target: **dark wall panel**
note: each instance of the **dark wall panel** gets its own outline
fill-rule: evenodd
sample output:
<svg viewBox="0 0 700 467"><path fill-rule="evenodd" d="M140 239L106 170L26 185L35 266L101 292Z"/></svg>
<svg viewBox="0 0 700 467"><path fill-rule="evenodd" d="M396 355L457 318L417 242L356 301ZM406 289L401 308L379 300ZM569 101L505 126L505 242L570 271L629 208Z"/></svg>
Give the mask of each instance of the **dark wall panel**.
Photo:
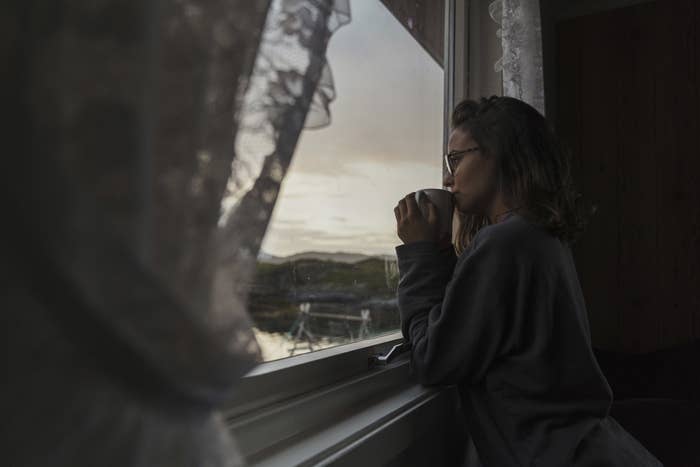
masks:
<svg viewBox="0 0 700 467"><path fill-rule="evenodd" d="M667 314L661 327L663 345L669 345L694 337L700 337L700 322L698 292L700 288L699 264L700 199L698 195L700 180L698 111L700 112L698 65L700 58L698 54L698 2L693 0L660 1L657 15L659 52L655 58L658 72L656 129L658 144L658 162L659 244L663 246L659 279Z"/></svg>
<svg viewBox="0 0 700 467"><path fill-rule="evenodd" d="M563 21L557 25L557 129L572 149L576 182L585 196L599 207L582 241L573 248L589 312L594 345L601 348L629 352L644 352L675 345L700 337L700 306L698 298L700 257L698 233L700 224L698 111L700 104L698 93L698 7L696 2L664 0Z"/></svg>
<svg viewBox="0 0 700 467"><path fill-rule="evenodd" d="M655 117L655 87L654 64L649 61L655 52L654 26L655 4L645 4L637 7L619 10L611 16L613 22L622 26L616 29L616 85L617 97L615 105L618 109L616 121L616 174L618 241L616 246L618 259L620 319L622 328L620 346L627 351L639 352L659 346L659 329L661 315L656 311L664 308L655 292L658 272L656 249L656 239L659 208L656 201L657 182L656 178Z"/></svg>
<svg viewBox="0 0 700 467"><path fill-rule="evenodd" d="M578 187L598 208L597 216L574 251L582 287L584 291L589 312L592 334L597 344L606 348L614 346L620 333L620 304L617 248L619 235L617 219L618 213L616 128L608 122L593 117L597 113L606 113L611 119L616 120L617 85L610 82L609 74L601 73L601 69L613 70L617 68L616 57L610 54L600 54L607 48L609 37L617 32L612 18L601 18L597 25L597 33L590 32L587 25L578 21L566 22L560 29L561 53L559 57L561 76L559 80L562 97L558 100L564 107L559 113L568 117L559 121L559 132L569 144L573 152L575 177ZM580 261L583 258L595 258L595 262ZM593 62L597 62L595 67L590 66Z"/></svg>

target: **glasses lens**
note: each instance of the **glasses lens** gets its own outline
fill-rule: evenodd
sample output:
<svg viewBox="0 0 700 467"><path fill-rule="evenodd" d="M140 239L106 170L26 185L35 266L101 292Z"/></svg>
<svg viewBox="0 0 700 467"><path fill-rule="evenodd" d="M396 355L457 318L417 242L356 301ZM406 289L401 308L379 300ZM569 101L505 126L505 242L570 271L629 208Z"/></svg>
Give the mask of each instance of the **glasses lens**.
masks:
<svg viewBox="0 0 700 467"><path fill-rule="evenodd" d="M450 175L453 175L453 170L452 166L450 162L450 158L448 154L445 154L444 157L445 167L446 165L447 170Z"/></svg>

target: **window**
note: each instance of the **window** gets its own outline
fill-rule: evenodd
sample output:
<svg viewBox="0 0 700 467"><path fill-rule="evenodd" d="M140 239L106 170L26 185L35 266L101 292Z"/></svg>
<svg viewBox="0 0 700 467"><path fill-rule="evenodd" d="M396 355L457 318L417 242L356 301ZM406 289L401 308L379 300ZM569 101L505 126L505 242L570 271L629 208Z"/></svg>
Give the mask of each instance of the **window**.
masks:
<svg viewBox="0 0 700 467"><path fill-rule="evenodd" d="M352 22L334 33L327 53L334 75L338 98L331 105L331 126L303 132L263 242L249 306L266 361L243 378L223 413L249 464L314 465L339 460L348 465L376 465L394 459L424 432L440 425L452 433L460 431L450 421L459 400L455 391L420 387L410 377L405 352L387 364L378 365L373 356L386 353L402 341L395 301L396 273L394 247L400 241L395 235L394 204L407 193L421 187L440 187L447 112L466 91L467 2L460 0L410 5L399 0L353 1ZM302 312L362 316L362 307L350 308L350 294L363 297L359 305L387 300L386 312L370 306L369 330L360 332L361 322L320 316L311 325L317 339L313 352L299 344L290 357L294 344L288 333ZM348 295L337 294L333 301L312 300L311 290L325 280L327 293L336 280ZM305 251L320 251L318 258L302 258ZM378 452L377 445L389 437L392 441ZM323 261L338 252L348 254L331 261ZM362 284L373 279L374 288ZM446 73L436 62L445 62ZM375 257L382 261L362 263ZM276 282L264 279L277 275ZM384 265L370 269L367 264Z"/></svg>
<svg viewBox="0 0 700 467"><path fill-rule="evenodd" d="M249 300L249 309L265 362L381 335L398 329L399 319L395 296L398 275L394 247L400 242L395 233L394 205L402 196L419 188L442 186L441 152L443 139L443 72L441 67L411 35L405 27L378 1L352 2L352 21L336 32L329 43L327 55L334 79L337 97L331 105L331 122L328 126L303 132L283 184L258 258L257 269Z"/></svg>

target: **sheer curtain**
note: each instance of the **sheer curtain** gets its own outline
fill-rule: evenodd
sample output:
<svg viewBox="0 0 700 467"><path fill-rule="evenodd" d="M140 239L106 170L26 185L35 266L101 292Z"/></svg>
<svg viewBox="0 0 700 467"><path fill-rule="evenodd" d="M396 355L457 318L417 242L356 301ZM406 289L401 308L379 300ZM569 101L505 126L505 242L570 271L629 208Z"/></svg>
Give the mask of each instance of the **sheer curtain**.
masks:
<svg viewBox="0 0 700 467"><path fill-rule="evenodd" d="M328 105L333 97L332 79L324 57L329 36L350 17L347 1L301 0L236 0L14 1L4 5L2 23L9 39L2 55L9 59L3 91L8 125L2 187L5 227L0 233L3 323L10 356L2 398L4 422L3 457L7 465L204 466L240 465L242 461L217 411L242 375L255 365L259 353L244 304L253 262L304 121L313 127L328 121ZM258 141L267 140L271 152L236 153L235 139L257 127Z"/></svg>
<svg viewBox="0 0 700 467"><path fill-rule="evenodd" d="M520 99L530 104L543 114L545 110L540 9L539 0L495 0L489 4L489 11L492 18L500 27L497 33L500 37L503 51L503 56L495 63L495 71L502 72L503 88L503 95Z"/></svg>
<svg viewBox="0 0 700 467"><path fill-rule="evenodd" d="M236 146L237 154L222 202L219 222L228 256L222 256L218 264L215 288L219 295L217 303L224 306L234 299L247 299L250 278L254 272L258 252L273 211L280 187L292 159L298 138L304 128L320 128L330 123L330 103L335 97L332 73L326 59L326 49L332 33L351 20L349 0L322 1L274 0L270 8L261 45L247 92L242 97L240 112L241 123ZM229 284L237 284L233 290Z"/></svg>

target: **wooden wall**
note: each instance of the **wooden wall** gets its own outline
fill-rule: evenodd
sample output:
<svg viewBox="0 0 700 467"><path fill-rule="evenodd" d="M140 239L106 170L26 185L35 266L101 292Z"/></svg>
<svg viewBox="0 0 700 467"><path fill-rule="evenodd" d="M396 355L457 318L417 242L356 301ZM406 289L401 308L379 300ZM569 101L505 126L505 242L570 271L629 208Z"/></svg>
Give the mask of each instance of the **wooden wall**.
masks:
<svg viewBox="0 0 700 467"><path fill-rule="evenodd" d="M577 185L585 196L597 204L598 213L574 253L590 317L594 346L605 349L636 353L670 347L700 337L700 112L700 83L698 75L700 60L700 3L693 0L661 0L563 21L557 24L556 127L573 152Z"/></svg>

